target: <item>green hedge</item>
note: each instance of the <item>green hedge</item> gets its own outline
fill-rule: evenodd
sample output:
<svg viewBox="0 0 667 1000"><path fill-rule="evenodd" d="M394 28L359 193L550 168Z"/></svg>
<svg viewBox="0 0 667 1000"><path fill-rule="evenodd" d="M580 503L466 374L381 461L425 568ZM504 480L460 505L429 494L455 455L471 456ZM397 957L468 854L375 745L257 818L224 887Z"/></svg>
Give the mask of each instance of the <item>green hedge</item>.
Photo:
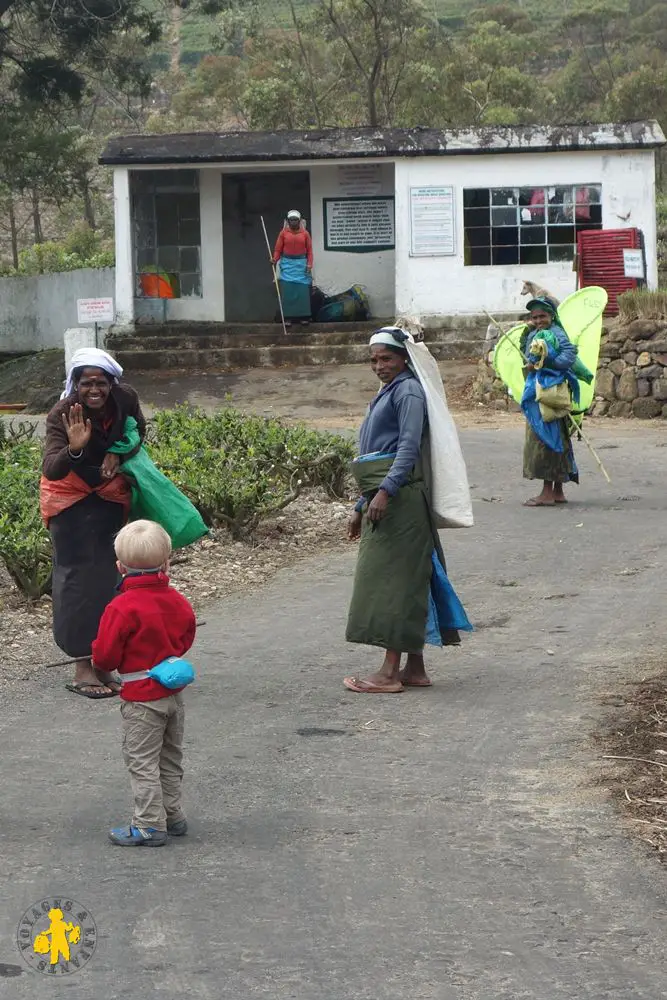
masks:
<svg viewBox="0 0 667 1000"><path fill-rule="evenodd" d="M277 420L248 416L228 407L211 416L189 407L159 412L149 426L147 448L158 467L193 501L210 527L224 526L236 538L251 534L261 519L290 504L306 486L323 486L332 497L344 496L347 471L353 452L352 442L339 436L313 431L303 426L287 426ZM0 555L16 583L26 595L34 599L49 591L51 572L50 538L39 516L39 478L43 445L34 436L34 428L27 426L14 433L0 434Z"/></svg>

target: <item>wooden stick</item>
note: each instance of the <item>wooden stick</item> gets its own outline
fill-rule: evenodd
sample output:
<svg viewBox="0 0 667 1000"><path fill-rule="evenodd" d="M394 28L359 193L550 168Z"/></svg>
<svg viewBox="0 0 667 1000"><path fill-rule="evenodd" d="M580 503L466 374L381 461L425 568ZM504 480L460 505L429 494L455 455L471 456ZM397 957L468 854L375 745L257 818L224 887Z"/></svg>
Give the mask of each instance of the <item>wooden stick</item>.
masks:
<svg viewBox="0 0 667 1000"><path fill-rule="evenodd" d="M661 763L647 758L641 757L627 756L604 754L601 759L624 760L622 761L641 762L651 764L661 768L667 768L667 763Z"/></svg>
<svg viewBox="0 0 667 1000"><path fill-rule="evenodd" d="M80 659L88 659L86 658L72 658L44 665L37 669L49 669L64 666L70 665L76 663ZM200 621L196 622L196 628L206 625L206 621Z"/></svg>
<svg viewBox="0 0 667 1000"><path fill-rule="evenodd" d="M287 336L287 331L283 308L279 284L270 244L266 227L263 217L260 215L261 223L266 243L273 275L279 306L284 335Z"/></svg>
<svg viewBox="0 0 667 1000"><path fill-rule="evenodd" d="M484 310L485 314L501 333L501 336L496 345L496 348L504 338L506 338L514 327L513 327L508 331L504 331L499 322L492 317L488 311ZM511 340L509 341L525 361L525 359L519 347Z"/></svg>
<svg viewBox="0 0 667 1000"><path fill-rule="evenodd" d="M589 439L583 431L582 426L577 424L571 414L567 414L572 428L584 441L592 455L597 463L607 482L611 485L611 479L600 458Z"/></svg>

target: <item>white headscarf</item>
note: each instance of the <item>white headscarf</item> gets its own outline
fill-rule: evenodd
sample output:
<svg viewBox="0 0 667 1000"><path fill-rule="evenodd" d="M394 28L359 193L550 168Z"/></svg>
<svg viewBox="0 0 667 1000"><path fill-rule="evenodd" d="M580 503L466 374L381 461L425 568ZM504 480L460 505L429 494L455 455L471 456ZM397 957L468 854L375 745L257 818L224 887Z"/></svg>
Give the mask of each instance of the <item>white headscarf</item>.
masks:
<svg viewBox="0 0 667 1000"><path fill-rule="evenodd" d="M407 351L407 343L412 337L399 327L384 327L374 333L370 338L369 345L382 344L396 348L400 348Z"/></svg>
<svg viewBox="0 0 667 1000"><path fill-rule="evenodd" d="M100 349L91 347L78 349L73 355L67 367L67 375L64 392L60 395L62 400L72 394L74 388L73 373L75 369L85 367L99 368L109 375L115 384L123 376L123 369L110 354Z"/></svg>

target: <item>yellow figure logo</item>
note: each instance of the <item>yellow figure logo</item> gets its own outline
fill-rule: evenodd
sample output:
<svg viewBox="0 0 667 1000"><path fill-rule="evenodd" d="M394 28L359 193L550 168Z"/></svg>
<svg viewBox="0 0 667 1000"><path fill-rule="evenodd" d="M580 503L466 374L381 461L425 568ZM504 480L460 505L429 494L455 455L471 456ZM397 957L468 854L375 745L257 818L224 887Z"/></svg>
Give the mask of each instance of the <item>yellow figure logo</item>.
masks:
<svg viewBox="0 0 667 1000"><path fill-rule="evenodd" d="M23 915L17 929L17 944L20 952L29 967L39 972L56 976L70 975L81 969L93 956L97 941L97 927L89 910L72 898L63 896L43 899L32 905Z"/></svg>
<svg viewBox="0 0 667 1000"><path fill-rule="evenodd" d="M50 952L50 965L56 965L61 958L68 963L70 959L70 944L76 944L80 941L81 933L81 927L73 922L65 922L62 911L58 908L49 910L48 915L50 923L47 929L36 936L33 946L34 952L44 955Z"/></svg>

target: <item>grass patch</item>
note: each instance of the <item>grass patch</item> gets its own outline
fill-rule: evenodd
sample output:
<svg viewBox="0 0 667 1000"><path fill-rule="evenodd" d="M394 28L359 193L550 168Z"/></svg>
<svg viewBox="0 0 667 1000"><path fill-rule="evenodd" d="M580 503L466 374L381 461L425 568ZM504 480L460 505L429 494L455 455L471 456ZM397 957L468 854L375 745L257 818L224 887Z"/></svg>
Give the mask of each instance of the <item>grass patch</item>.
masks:
<svg viewBox="0 0 667 1000"><path fill-rule="evenodd" d="M639 319L646 320L667 321L667 291L654 291L643 289L639 289L623 293L618 297L619 315L621 322L627 323Z"/></svg>

